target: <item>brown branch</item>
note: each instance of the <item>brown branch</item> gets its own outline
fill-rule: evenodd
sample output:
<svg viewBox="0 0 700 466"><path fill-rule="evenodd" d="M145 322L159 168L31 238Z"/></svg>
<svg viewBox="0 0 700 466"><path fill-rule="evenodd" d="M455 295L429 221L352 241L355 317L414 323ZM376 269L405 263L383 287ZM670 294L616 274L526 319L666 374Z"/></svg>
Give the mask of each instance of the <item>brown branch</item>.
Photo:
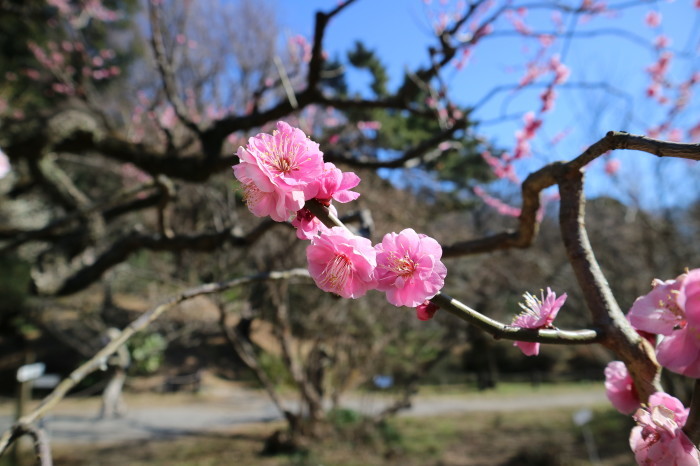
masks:
<svg viewBox="0 0 700 466"><path fill-rule="evenodd" d="M167 208L169 203L175 196L175 185L168 178L163 175L159 175L156 179L156 184L161 190L163 194L160 199L157 206L157 221L159 234L170 239L175 236L170 224Z"/></svg>
<svg viewBox="0 0 700 466"><path fill-rule="evenodd" d="M443 247L443 257L453 257L476 254L511 248L525 248L530 246L538 231L537 212L540 206L539 196L541 191L557 183L557 178L567 173L575 173L591 162L609 151L617 149L625 149L642 151L661 157L671 157L692 160L700 160L700 144L692 144L668 142L623 132L611 131L570 162L554 162L530 174L522 184L522 209L517 230L508 230L486 237L456 243Z"/></svg>
<svg viewBox="0 0 700 466"><path fill-rule="evenodd" d="M60 382L48 396L30 413L22 417L0 437L0 457L16 438L16 433L25 426L30 426L44 416L78 384L88 375L100 368L106 359L121 347L136 333L141 331L167 311L184 301L200 296L217 293L235 287L259 281L276 280L288 280L292 278L309 278L307 269L293 269L285 271L276 271L259 274L247 277L238 278L223 282L206 284L185 291L143 314L137 319L132 322L113 339L90 359L74 370L67 378Z"/></svg>
<svg viewBox="0 0 700 466"><path fill-rule="evenodd" d="M642 401L646 401L651 394L661 390L660 379L660 367L657 363L652 346L634 330L627 320L614 297L592 250L585 228L585 197L583 191L583 172L571 170L559 177L559 188L561 196L560 215L560 225L562 237L570 263L574 271L588 308L592 315L594 324L603 330L603 336L600 343L615 353L626 365L635 382L635 386Z"/></svg>
<svg viewBox="0 0 700 466"><path fill-rule="evenodd" d="M275 386L261 366L252 346L246 338L241 333L238 329L232 329L226 322L227 315L223 306L217 305L220 316L219 323L225 338L233 350L251 371L277 408L289 421L294 417L293 413L284 408L283 404L276 391Z"/></svg>
<svg viewBox="0 0 700 466"><path fill-rule="evenodd" d="M305 374L302 366L292 352L292 333L291 324L289 320L288 297L287 285L284 282L280 287L271 289L271 296L275 312L274 326L273 329L282 350L282 357L302 397L306 402L309 409L309 414L313 420L316 420L322 408L322 401L320 396L314 389Z"/></svg>
<svg viewBox="0 0 700 466"><path fill-rule="evenodd" d="M332 18L357 0L348 0L341 3L334 9L326 13L320 11L316 13L314 32L314 38L312 48L311 58L309 62L309 68L307 80L307 90L316 90L321 79L321 72L324 59L323 52L323 41L327 25Z"/></svg>
<svg viewBox="0 0 700 466"><path fill-rule="evenodd" d="M540 330L528 329L505 324L484 315L455 299L441 292L431 299L435 304L461 319L485 331L498 339L555 344L585 344L599 342L603 336L597 329L590 329L571 331L556 329L544 329ZM305 206L325 225L330 228L337 226L346 228L339 219L329 212L327 208L314 200L306 202Z"/></svg>
<svg viewBox="0 0 700 466"><path fill-rule="evenodd" d="M418 383L422 377L429 373L431 369L446 357L452 353L453 348L450 346L446 346L439 351L435 356L428 360L423 362L419 367L415 369L406 382L403 387L402 394L395 402L385 408L377 415L373 419L374 423L379 423L396 414L402 410L410 408L412 405L411 399L418 392Z"/></svg>
<svg viewBox="0 0 700 466"><path fill-rule="evenodd" d="M37 460L37 464L41 466L52 466L53 464L50 443L49 439L44 430L30 424L21 424L18 422L10 429L11 435L8 446L15 441L25 435L31 436L34 442L34 449ZM2 456L2 452L0 452L0 456Z"/></svg>
<svg viewBox="0 0 700 466"><path fill-rule="evenodd" d="M231 245L235 247L248 247L255 243L265 233L279 223L268 219L262 222L247 234L241 236L232 229L210 233L203 233L196 235L179 235L170 237L159 234L145 234L138 231L134 231L122 237L98 252L92 249L85 250L81 255L74 258L70 263L60 267L65 270L52 270L44 275L43 279L47 279L47 285L37 284L38 292L45 295L63 296L71 294L81 290L98 280L105 271L122 262L135 252L145 249L153 251L213 251L225 244ZM35 270L35 278L41 274Z"/></svg>
<svg viewBox="0 0 700 466"><path fill-rule="evenodd" d="M14 249L29 241L55 239L66 234L74 234L73 230L67 233L58 231L71 223L87 215L102 211L100 215L104 217L105 221L109 221L119 215L151 206L157 200L159 201L163 197L161 193L131 202L122 204L116 203L145 192L157 186L152 181L132 188L128 188L117 193L111 193L109 200L93 203L81 209L70 213L49 223L43 227L32 230L20 230L14 229L5 231L0 228L0 239L11 238L11 242L0 247L0 254L9 250Z"/></svg>
<svg viewBox="0 0 700 466"><path fill-rule="evenodd" d="M370 168L374 169L379 168L397 168L408 167L416 165L441 143L454 137L455 133L466 128L469 123L467 119L460 119L449 128L421 142L417 145L405 151L402 156L391 160L384 161L380 161L368 158L361 158L347 157L328 150L324 155L324 159L329 162L340 163L354 167Z"/></svg>
<svg viewBox="0 0 700 466"><path fill-rule="evenodd" d="M464 241L443 247L443 257L447 258L489 252L502 249L519 248L526 248L531 245L538 232L539 226L537 219L537 213L540 207L540 192L555 183L554 173L559 170L559 164L551 164L529 175L521 186L522 200L521 213L518 220L520 226L514 231L510 230L474 240Z"/></svg>
<svg viewBox="0 0 700 466"><path fill-rule="evenodd" d="M163 39L163 32L161 27L160 4L156 2L149 2L149 17L151 29L151 45L158 70L161 77L164 91L177 116L183 124L197 134L201 133L199 126L188 117L186 108L179 96L176 83L175 75L167 56Z"/></svg>
<svg viewBox="0 0 700 466"><path fill-rule="evenodd" d="M683 430L696 446L700 441L700 380L696 379L692 396L689 408L691 408Z"/></svg>
<svg viewBox="0 0 700 466"><path fill-rule="evenodd" d="M165 154L153 147L140 143L135 143L111 134L107 135L101 135L91 131L77 129L65 135L60 139L54 142L51 147L55 152L69 152L80 154L95 152L111 159L126 163L131 163L143 171L152 175L162 174L172 178L195 182L202 182L208 180L213 174L229 168L238 162L238 158L232 155L213 159L206 158L192 154ZM214 134L203 134L200 139L204 145L212 145L221 144L225 136L219 137ZM250 126L239 128L243 130L256 126L252 121ZM284 116L287 112L278 116Z"/></svg>

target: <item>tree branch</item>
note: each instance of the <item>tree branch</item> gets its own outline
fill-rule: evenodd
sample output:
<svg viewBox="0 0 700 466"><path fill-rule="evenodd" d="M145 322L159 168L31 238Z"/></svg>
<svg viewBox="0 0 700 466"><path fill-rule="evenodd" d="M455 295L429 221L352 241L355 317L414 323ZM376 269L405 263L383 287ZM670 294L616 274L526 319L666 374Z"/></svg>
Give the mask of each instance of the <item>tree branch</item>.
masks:
<svg viewBox="0 0 700 466"><path fill-rule="evenodd" d="M238 330L234 330L226 323L226 312L223 306L217 305L220 314L219 325L228 343L235 352L252 372L277 408L289 421L294 415L284 407L276 391L274 383L270 380L265 370L261 367L258 359L252 346L244 336Z"/></svg>
<svg viewBox="0 0 700 466"><path fill-rule="evenodd" d="M356 158L348 157L328 151L324 154L324 158L328 161L336 163L342 163L349 166L374 169L379 168L399 168L413 166L419 164L424 157L437 147L440 143L445 141L454 137L455 133L466 128L469 124L468 120L465 118L457 121L449 128L405 151L402 156L392 160L382 161L366 158Z"/></svg>
<svg viewBox="0 0 700 466"><path fill-rule="evenodd" d="M700 441L700 379L696 379L692 396L689 408L689 415L683 430L696 446Z"/></svg>
<svg viewBox="0 0 700 466"><path fill-rule="evenodd" d="M443 257L453 257L476 254L504 249L529 247L536 236L538 230L537 211L540 206L539 194L545 189L557 183L557 177L561 177L568 173L575 173L594 160L611 150L622 149L643 151L661 157L671 157L692 160L700 160L700 144L678 143L664 141L617 131L611 131L570 162L556 162L545 166L529 175L522 185L521 191L522 199L522 208L517 231L508 230L486 237L456 243L443 247Z"/></svg>
<svg viewBox="0 0 700 466"><path fill-rule="evenodd" d="M166 236L159 234L146 234L134 231L118 239L110 245L98 252L92 249L87 250L62 267L65 270L53 270L40 279L36 280L41 274L35 272L35 281L40 281L46 279L46 285L39 284L38 291L42 294L61 296L69 295L85 288L100 278L102 274L113 266L124 261L132 254L143 249L155 251L213 251L225 244L231 245L235 247L248 247L255 243L266 232L279 223L268 219L262 222L247 234L243 235L238 234L234 229L229 229L218 232L189 235Z"/></svg>
<svg viewBox="0 0 700 466"><path fill-rule="evenodd" d="M560 217L561 233L570 263L573 269L594 323L604 332L600 343L615 353L626 365L635 382L637 392L644 403L652 393L661 390L660 381L660 368L657 362L651 345L636 332L629 323L618 305L594 255L585 228L585 197L583 191L583 172L572 170L559 177L559 187L561 196Z"/></svg>
<svg viewBox="0 0 700 466"><path fill-rule="evenodd" d="M575 344L592 343L601 341L602 335L599 330L593 329L570 331L555 329L544 329L540 330L528 329L505 324L484 315L455 299L441 292L431 299L431 301L448 312L465 321L474 325L498 339L555 344ZM305 206L325 225L330 228L337 226L347 228L337 217L330 213L326 207L314 200L306 201Z"/></svg>
<svg viewBox="0 0 700 466"><path fill-rule="evenodd" d="M23 436L28 435L32 437L34 442L34 449L38 464L41 466L52 466L53 464L50 443L49 439L44 430L30 424L21 424L17 423L11 430L11 436L8 445L9 445ZM2 451L0 451L0 456L2 456Z"/></svg>
<svg viewBox="0 0 700 466"><path fill-rule="evenodd" d="M91 358L76 369L65 379L59 383L51 393L30 413L22 417L0 437L0 457L16 438L18 433L23 431L40 419L59 402L78 384L88 375L101 367L106 359L115 352L123 345L136 333L142 330L166 312L182 302L196 297L215 293L254 282L272 280L287 280L293 278L309 278L307 269L292 269L285 271L275 271L229 280L224 282L205 284L185 291L143 314L137 319L130 323L117 337L112 340Z"/></svg>
<svg viewBox="0 0 700 466"><path fill-rule="evenodd" d="M160 10L161 6L158 2L148 2L149 8L149 17L151 29L151 43L154 56L162 82L165 93L177 116L184 125L198 135L202 133L198 125L191 120L187 114L187 110L178 93L175 76L168 60L163 39L163 32L161 26Z"/></svg>

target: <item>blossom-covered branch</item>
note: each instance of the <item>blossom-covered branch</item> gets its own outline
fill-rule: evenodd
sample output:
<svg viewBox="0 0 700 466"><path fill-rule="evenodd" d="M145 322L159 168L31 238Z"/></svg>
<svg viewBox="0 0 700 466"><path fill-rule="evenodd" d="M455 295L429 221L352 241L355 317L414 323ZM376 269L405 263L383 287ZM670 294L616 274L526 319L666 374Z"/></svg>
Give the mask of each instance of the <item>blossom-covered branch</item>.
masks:
<svg viewBox="0 0 700 466"><path fill-rule="evenodd" d="M598 342L603 338L600 331L592 329L570 331L552 328L539 330L524 328L519 326L504 324L481 313L442 292L438 292L430 301L434 303L440 308L475 326L497 338L518 341L557 344L584 344ZM329 212L326 207L315 201L311 200L306 202L306 207L314 213L329 228L341 225L346 228L335 215Z"/></svg>

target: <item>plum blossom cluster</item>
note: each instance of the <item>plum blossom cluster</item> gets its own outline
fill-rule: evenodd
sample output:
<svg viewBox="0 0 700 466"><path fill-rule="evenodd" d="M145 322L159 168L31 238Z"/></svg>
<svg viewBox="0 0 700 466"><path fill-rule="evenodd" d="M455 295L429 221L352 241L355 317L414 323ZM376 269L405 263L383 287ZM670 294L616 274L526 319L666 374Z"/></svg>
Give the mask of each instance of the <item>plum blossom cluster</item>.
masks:
<svg viewBox="0 0 700 466"><path fill-rule="evenodd" d="M635 301L627 315L628 320L638 333L654 346L658 362L666 369L693 378L700 378L700 268L688 271L672 280L663 281L656 278L652 283L652 290ZM688 417L688 411L679 400L663 392L653 394L646 405L642 405L632 377L624 363L614 360L605 368L605 385L607 398L617 410L624 414L634 413L633 417L637 424L630 434L630 446L634 453L639 465L666 464L700 465L699 452L682 430Z"/></svg>
<svg viewBox="0 0 700 466"><path fill-rule="evenodd" d="M657 336L654 340L657 359L661 365L671 371L693 378L700 378L700 269L693 269L672 280L663 281L656 279L652 282L652 289L647 295L637 298L627 316L629 321L636 330Z"/></svg>
<svg viewBox="0 0 700 466"><path fill-rule="evenodd" d="M688 411L678 399L662 392L657 392L650 396L648 406L637 410L633 417L637 424L632 430L629 441L636 460L639 465L685 465L690 466L700 464L700 459L697 448L682 430L688 417Z"/></svg>
<svg viewBox="0 0 700 466"><path fill-rule="evenodd" d="M357 199L359 194L351 190L359 184L360 179L356 174L343 172L332 164L324 161L319 146L298 129L280 120L272 134L261 133L249 139L247 145L236 152L241 162L233 167L236 178L242 183L245 202L252 213L260 217L268 216L279 222L291 220L299 239L311 240L306 252L310 274L319 288L346 298L359 298L372 289L383 291L391 305L417 308L418 319L429 320L438 308L429 301L442 288L447 271L441 260L442 248L436 240L411 229L385 235L382 242L373 246L369 239L355 235L342 226L326 227L304 204L313 199L336 214L332 201L344 203Z"/></svg>

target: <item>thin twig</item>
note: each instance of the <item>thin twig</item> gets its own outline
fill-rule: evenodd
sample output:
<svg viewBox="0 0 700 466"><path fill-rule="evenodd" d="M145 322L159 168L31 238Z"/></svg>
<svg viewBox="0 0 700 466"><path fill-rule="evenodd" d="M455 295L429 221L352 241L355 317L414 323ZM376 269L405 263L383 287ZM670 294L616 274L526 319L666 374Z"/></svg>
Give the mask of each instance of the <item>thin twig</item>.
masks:
<svg viewBox="0 0 700 466"><path fill-rule="evenodd" d="M234 351L252 372L257 379L281 414L283 414L288 420L294 416L291 412L284 408L282 401L278 395L274 384L265 371L261 366L259 361L251 344L241 333L238 329L232 329L226 322L227 317L225 308L221 305L217 304L220 315L219 323L226 340Z"/></svg>
<svg viewBox="0 0 700 466"><path fill-rule="evenodd" d="M528 329L505 324L486 316L444 293L438 293L431 301L457 317L476 326L497 338L519 341L538 342L553 344L578 344L598 342L603 337L597 329L589 329L570 331L555 329L544 329L540 330ZM314 200L308 201L305 206L323 223L328 227L341 226L346 228L339 219L330 213L326 207Z"/></svg>
<svg viewBox="0 0 700 466"><path fill-rule="evenodd" d="M700 380L696 379L693 393L689 408L691 408L683 430L696 446L700 441Z"/></svg>
<svg viewBox="0 0 700 466"><path fill-rule="evenodd" d="M175 76L167 56L163 36L160 13L160 7L157 2L149 2L149 15L151 30L151 43L156 63L162 79L163 87L168 100L172 106L179 120L187 127L197 134L201 133L199 126L187 116L187 110L178 93Z"/></svg>

